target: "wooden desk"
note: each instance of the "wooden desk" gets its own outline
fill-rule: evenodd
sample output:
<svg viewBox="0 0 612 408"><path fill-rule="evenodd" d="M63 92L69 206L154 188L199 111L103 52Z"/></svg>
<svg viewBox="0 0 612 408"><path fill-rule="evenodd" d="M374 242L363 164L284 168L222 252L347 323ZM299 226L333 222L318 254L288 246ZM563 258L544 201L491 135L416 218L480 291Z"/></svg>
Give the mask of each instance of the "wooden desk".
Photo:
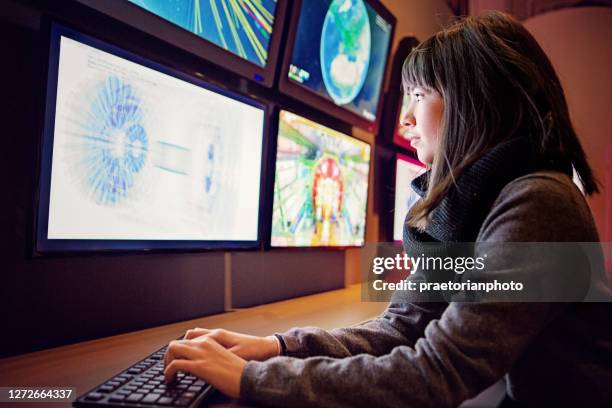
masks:
<svg viewBox="0 0 612 408"><path fill-rule="evenodd" d="M75 387L78 395L82 394L180 336L187 330L194 327L221 328L261 336L283 331L296 326L316 326L326 329L353 325L376 316L386 307L386 303L361 302L360 285L353 285L347 288L249 308L241 309L230 312L119 335L7 358L0 360L0 386L56 386ZM213 406L241 406L241 404L216 397ZM67 404L55 404L45 403L44 407L70 406ZM23 408L27 404L19 403L14 405Z"/></svg>

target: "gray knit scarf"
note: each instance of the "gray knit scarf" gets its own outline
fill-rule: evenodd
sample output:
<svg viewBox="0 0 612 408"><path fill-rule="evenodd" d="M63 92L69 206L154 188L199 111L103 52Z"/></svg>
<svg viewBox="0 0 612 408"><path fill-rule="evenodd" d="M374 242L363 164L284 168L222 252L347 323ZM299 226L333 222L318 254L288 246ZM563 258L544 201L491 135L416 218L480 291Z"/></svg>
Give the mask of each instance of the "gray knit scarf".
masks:
<svg viewBox="0 0 612 408"><path fill-rule="evenodd" d="M564 172L571 177L572 169L569 163L564 165L554 161L543 159L536 154L532 143L526 137L519 137L500 143L476 161L460 175L448 193L432 212L426 230L420 231L404 222L403 247L408 256L445 257L474 256L474 245L481 227L493 204L503 187L514 179L539 170L552 169ZM460 275L455 274L451 271L429 271L422 269L419 273L411 276L411 280L419 281L438 282L461 279ZM455 293L441 292L412 298L411 301L449 301ZM412 187L422 198L426 193L429 175L429 171L413 180Z"/></svg>

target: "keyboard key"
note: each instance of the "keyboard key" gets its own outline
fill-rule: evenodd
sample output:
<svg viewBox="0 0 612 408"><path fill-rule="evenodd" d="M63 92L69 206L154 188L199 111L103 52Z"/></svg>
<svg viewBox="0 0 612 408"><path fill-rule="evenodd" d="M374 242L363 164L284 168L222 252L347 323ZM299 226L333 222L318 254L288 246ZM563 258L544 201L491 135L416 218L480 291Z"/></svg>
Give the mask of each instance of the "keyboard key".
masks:
<svg viewBox="0 0 612 408"><path fill-rule="evenodd" d="M124 389L130 391L135 391L138 387L132 385L128 385L123 388Z"/></svg>
<svg viewBox="0 0 612 408"><path fill-rule="evenodd" d="M156 402L159 398L160 396L156 394L148 394L150 395L146 395L140 402L146 404L152 404Z"/></svg>
<svg viewBox="0 0 612 408"><path fill-rule="evenodd" d="M193 385L195 386L190 386L187 390L191 392L195 392L196 393L201 391L202 387L201 386L197 386Z"/></svg>
<svg viewBox="0 0 612 408"><path fill-rule="evenodd" d="M132 393L131 391L124 389L120 389L122 390L116 391L117 396L118 395L122 395L126 396Z"/></svg>
<svg viewBox="0 0 612 408"><path fill-rule="evenodd" d="M115 395L110 398L109 397L109 402L123 402L126 398L126 396L124 395Z"/></svg>
<svg viewBox="0 0 612 408"><path fill-rule="evenodd" d="M186 398L193 399L196 395L196 393L194 392L187 391L182 394L181 397Z"/></svg>
<svg viewBox="0 0 612 408"><path fill-rule="evenodd" d="M112 386L110 387L116 388L121 385L121 382L112 380L113 381L109 381L105 384L110 386Z"/></svg>
<svg viewBox="0 0 612 408"><path fill-rule="evenodd" d="M89 393L85 398L86 400L95 401L99 400L103 398L103 396L102 394L95 392L91 392L93 393Z"/></svg>
<svg viewBox="0 0 612 408"><path fill-rule="evenodd" d="M190 404L191 400L187 398L180 398L176 400L175 399L174 404L176 406L186 406Z"/></svg>
<svg viewBox="0 0 612 408"><path fill-rule="evenodd" d="M173 399L173 398L162 396L157 400L157 404L162 405L169 405L172 403Z"/></svg>
<svg viewBox="0 0 612 408"><path fill-rule="evenodd" d="M114 390L114 387L107 385L102 385L102 386L98 388L98 392L104 393L108 393Z"/></svg>
<svg viewBox="0 0 612 408"><path fill-rule="evenodd" d="M197 386L205 386L206 384L207 383L200 379L199 379L192 385Z"/></svg>
<svg viewBox="0 0 612 408"><path fill-rule="evenodd" d="M143 371L142 370L135 368L130 368L127 372L130 374L139 374Z"/></svg>
<svg viewBox="0 0 612 408"><path fill-rule="evenodd" d="M144 396L143 394L135 393L128 396L125 401L128 402L137 402L141 400Z"/></svg>

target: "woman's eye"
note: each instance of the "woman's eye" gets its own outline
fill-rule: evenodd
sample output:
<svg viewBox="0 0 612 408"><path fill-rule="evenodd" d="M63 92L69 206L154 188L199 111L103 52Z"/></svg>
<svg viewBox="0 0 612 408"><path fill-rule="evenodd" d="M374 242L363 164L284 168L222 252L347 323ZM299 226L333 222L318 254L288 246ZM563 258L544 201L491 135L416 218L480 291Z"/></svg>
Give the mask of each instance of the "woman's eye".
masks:
<svg viewBox="0 0 612 408"><path fill-rule="evenodd" d="M415 100L419 101L423 98L424 94L420 93L413 93L413 98L414 96Z"/></svg>

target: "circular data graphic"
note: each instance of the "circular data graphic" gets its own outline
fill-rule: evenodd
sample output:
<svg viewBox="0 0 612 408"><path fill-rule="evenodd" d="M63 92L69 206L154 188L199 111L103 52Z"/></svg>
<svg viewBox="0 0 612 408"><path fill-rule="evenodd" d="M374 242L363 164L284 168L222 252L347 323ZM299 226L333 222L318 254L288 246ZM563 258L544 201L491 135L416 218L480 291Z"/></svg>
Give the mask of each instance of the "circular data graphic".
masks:
<svg viewBox="0 0 612 408"><path fill-rule="evenodd" d="M327 92L336 104L342 105L349 103L355 98L362 88L366 78L370 61L371 47L371 32L367 9L363 0L333 0L329 7L325 18L321 35L320 55L322 76Z"/></svg>
<svg viewBox="0 0 612 408"><path fill-rule="evenodd" d="M82 180L88 195L98 204L112 206L121 202L130 195L147 160L149 149L149 138L143 122L143 112L142 103L133 86L116 76L110 76L91 87L86 87L77 94L79 100L71 103L71 110L75 113L71 133L73 140L71 147L73 162L72 170L76 177Z"/></svg>
<svg viewBox="0 0 612 408"><path fill-rule="evenodd" d="M196 185L192 186L199 208L204 210L206 215L212 216L217 208L223 205L220 201L224 195L223 189L224 177L224 168L230 163L224 162L224 152L222 140L223 127L221 118L215 116L211 107L204 104L197 104L191 107L191 117L197 118L188 129L194 160L190 172Z"/></svg>

